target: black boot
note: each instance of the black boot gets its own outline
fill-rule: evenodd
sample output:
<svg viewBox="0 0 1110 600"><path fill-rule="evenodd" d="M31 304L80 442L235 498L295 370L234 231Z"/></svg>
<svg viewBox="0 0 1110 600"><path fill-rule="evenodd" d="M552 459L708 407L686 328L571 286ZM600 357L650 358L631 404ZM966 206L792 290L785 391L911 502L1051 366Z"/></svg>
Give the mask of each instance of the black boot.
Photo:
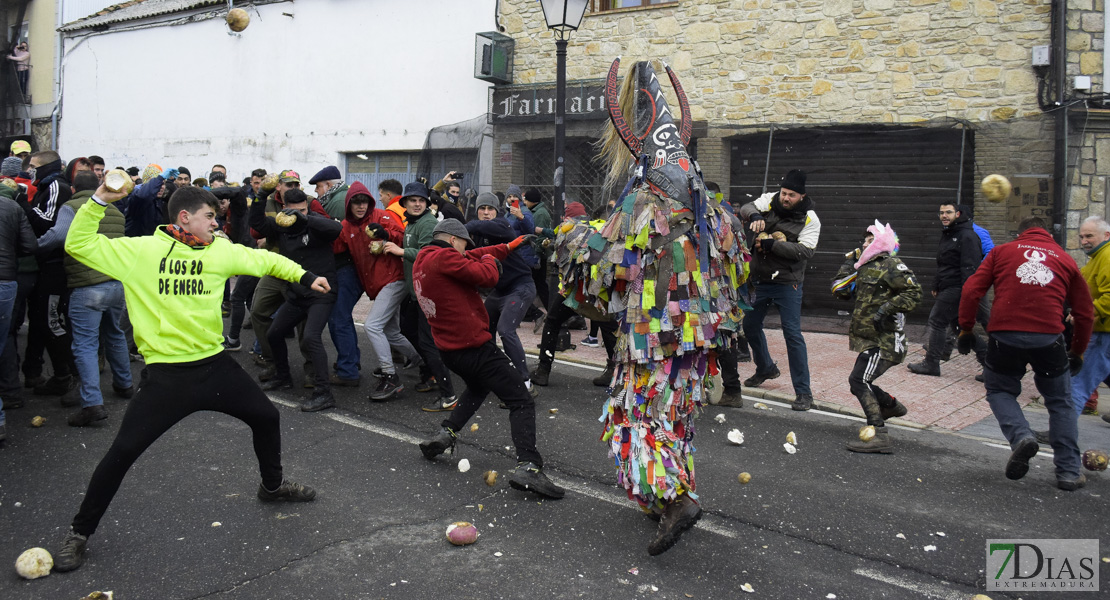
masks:
<svg viewBox="0 0 1110 600"><path fill-rule="evenodd" d="M908 365L908 369L912 372L917 374L933 376L940 376L941 374L939 363L930 361L927 358L917 363L912 363Z"/></svg>
<svg viewBox="0 0 1110 600"><path fill-rule="evenodd" d="M695 525L702 515L702 511L696 501L690 499L688 495L682 494L678 499L668 503L661 518L657 536L648 546L648 553L653 556L661 554L675 545L681 536Z"/></svg>
<svg viewBox="0 0 1110 600"><path fill-rule="evenodd" d="M310 399L301 406L301 412L315 412L335 407L335 400L332 394L328 388L316 389Z"/></svg>
<svg viewBox="0 0 1110 600"><path fill-rule="evenodd" d="M424 457L429 460L433 460L438 456L449 450L453 455L457 437L455 433L450 429L446 427L441 427L440 431L430 439L420 443L419 446Z"/></svg>
<svg viewBox="0 0 1110 600"><path fill-rule="evenodd" d="M908 409L894 398L892 396L893 405L887 406L880 406L880 411L881 417L885 420L887 419L903 417L908 413Z"/></svg>
<svg viewBox="0 0 1110 600"><path fill-rule="evenodd" d="M552 363L541 360L535 369L529 374L531 382L535 385L544 386L549 386L549 377Z"/></svg>
<svg viewBox="0 0 1110 600"><path fill-rule="evenodd" d="M607 361L605 370L592 380L593 385L601 387L608 387L612 380L615 366L614 361Z"/></svg>

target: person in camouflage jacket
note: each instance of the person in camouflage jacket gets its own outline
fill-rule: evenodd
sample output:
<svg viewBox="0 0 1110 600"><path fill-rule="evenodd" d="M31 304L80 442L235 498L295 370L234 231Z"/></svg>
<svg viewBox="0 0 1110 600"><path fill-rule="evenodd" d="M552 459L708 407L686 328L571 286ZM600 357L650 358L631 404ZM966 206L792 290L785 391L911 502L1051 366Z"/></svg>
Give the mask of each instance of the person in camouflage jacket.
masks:
<svg viewBox="0 0 1110 600"><path fill-rule="evenodd" d="M851 391L858 399L867 417L867 423L875 428L876 434L872 439L848 442L847 449L854 452L889 454L893 452L893 446L885 426L885 419L904 416L908 410L892 396L874 384L875 380L891 367L902 362L906 354L905 315L916 307L922 296L921 288L912 271L897 257L898 240L892 228L877 222L868 228L862 248L846 254L847 259L833 280L832 291L837 298L849 300L855 297L855 304L849 329L850 349L860 353L848 379Z"/></svg>

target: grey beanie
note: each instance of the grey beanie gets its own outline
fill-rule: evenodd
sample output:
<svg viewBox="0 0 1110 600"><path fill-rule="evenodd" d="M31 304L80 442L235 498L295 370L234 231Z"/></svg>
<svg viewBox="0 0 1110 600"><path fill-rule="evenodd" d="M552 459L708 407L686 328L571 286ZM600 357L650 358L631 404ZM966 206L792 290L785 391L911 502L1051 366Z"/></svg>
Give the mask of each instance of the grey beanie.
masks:
<svg viewBox="0 0 1110 600"><path fill-rule="evenodd" d="M498 210L499 208L500 202L497 196L490 192L482 192L477 198L475 205L475 210L484 206L488 206Z"/></svg>
<svg viewBox="0 0 1110 600"><path fill-rule="evenodd" d="M518 185L510 184L505 192L506 196L511 196L515 195L519 198L523 198L523 194L521 189Z"/></svg>
<svg viewBox="0 0 1110 600"><path fill-rule="evenodd" d="M23 161L21 158L13 156L4 158L0 167L0 176L13 177L18 176L21 170Z"/></svg>
<svg viewBox="0 0 1110 600"><path fill-rule="evenodd" d="M433 235L441 233L445 233L466 240L469 247L473 247L474 243L469 234L465 226L459 221L453 218L447 218L436 225L433 231Z"/></svg>

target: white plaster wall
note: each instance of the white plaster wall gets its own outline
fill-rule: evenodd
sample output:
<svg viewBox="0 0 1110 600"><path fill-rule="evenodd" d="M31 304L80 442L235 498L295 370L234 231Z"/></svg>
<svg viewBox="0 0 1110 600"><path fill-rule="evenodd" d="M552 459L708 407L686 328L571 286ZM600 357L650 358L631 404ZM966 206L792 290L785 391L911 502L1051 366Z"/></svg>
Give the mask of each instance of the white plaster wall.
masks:
<svg viewBox="0 0 1110 600"><path fill-rule="evenodd" d="M265 5L251 10L251 23L240 37L229 36L222 19L67 39L64 63L64 89L59 144L63 158L99 153L110 166L187 165L197 177L218 161L228 167L232 178L241 179L253 168L294 168L307 178L327 163L343 167L342 152L420 149L429 128L470 119L486 111L488 83L473 78L474 33L494 30L494 0L316 0Z"/></svg>

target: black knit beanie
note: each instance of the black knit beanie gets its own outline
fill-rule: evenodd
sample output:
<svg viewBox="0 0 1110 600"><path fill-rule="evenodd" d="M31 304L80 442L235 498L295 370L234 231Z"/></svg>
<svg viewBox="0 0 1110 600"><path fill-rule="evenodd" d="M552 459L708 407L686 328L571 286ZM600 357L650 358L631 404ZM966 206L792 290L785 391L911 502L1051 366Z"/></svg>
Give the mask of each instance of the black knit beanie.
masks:
<svg viewBox="0 0 1110 600"><path fill-rule="evenodd" d="M788 172L783 178L780 187L791 190L803 195L806 193L805 184L806 186L806 175L803 171L795 169Z"/></svg>

